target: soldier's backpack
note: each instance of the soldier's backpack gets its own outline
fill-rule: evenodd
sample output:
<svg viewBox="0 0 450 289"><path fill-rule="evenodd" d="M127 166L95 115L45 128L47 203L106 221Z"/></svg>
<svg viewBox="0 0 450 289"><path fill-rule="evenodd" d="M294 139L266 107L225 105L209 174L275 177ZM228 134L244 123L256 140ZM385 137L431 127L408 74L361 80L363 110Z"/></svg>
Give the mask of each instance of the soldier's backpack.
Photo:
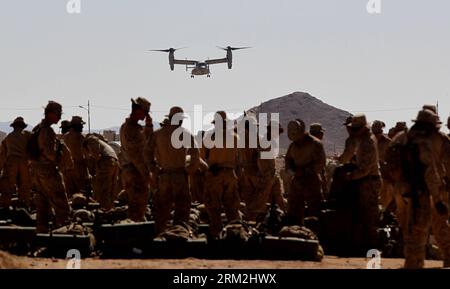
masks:
<svg viewBox="0 0 450 289"><path fill-rule="evenodd" d="M41 129L39 125L35 127L31 133L30 138L28 142L26 147L28 159L34 161L38 160L40 154L39 143L39 136Z"/></svg>

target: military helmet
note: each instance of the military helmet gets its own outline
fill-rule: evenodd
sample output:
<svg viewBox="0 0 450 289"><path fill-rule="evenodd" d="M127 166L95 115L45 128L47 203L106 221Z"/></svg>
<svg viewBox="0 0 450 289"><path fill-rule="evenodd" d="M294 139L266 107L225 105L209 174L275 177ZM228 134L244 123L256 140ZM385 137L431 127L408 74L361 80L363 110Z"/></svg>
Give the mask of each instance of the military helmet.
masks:
<svg viewBox="0 0 450 289"><path fill-rule="evenodd" d="M302 120L298 119L292 121L290 121L287 128L288 138L292 141L296 141L300 139L301 137L305 132L305 124Z"/></svg>
<svg viewBox="0 0 450 289"><path fill-rule="evenodd" d="M171 107L168 115L165 116L169 118L169 120L173 118L176 114L177 115L179 116L177 117L186 118L186 114L185 116L184 111L181 107L177 106L173 106L175 107Z"/></svg>
<svg viewBox="0 0 450 289"><path fill-rule="evenodd" d="M433 124L431 125L437 126L441 124L443 122L440 122L438 116L433 111L426 109L424 109L419 111L417 116L416 119L412 120L414 122L419 122Z"/></svg>
<svg viewBox="0 0 450 289"><path fill-rule="evenodd" d="M423 105L422 109L425 110L427 109L430 110L436 114L437 114L437 106L432 104L427 104Z"/></svg>
<svg viewBox="0 0 450 289"><path fill-rule="evenodd" d="M73 116L70 122L71 125L82 125L86 124L82 119L82 117L78 116Z"/></svg>
<svg viewBox="0 0 450 289"><path fill-rule="evenodd" d="M318 133L324 133L326 130L322 127L321 123L312 123L310 126L310 130L309 130L311 134Z"/></svg>
<svg viewBox="0 0 450 289"><path fill-rule="evenodd" d="M65 128L70 127L71 123L69 120L63 120L61 123L60 128Z"/></svg>
<svg viewBox="0 0 450 289"><path fill-rule="evenodd" d="M23 117L17 117L10 125L10 127L19 127L26 128L28 126L25 122Z"/></svg>
<svg viewBox="0 0 450 289"><path fill-rule="evenodd" d="M368 127L367 126L367 120L365 114L357 114L353 116L350 123L346 125L349 127L354 128Z"/></svg>
<svg viewBox="0 0 450 289"><path fill-rule="evenodd" d="M383 132L383 128L386 126L384 122L379 120L375 120L372 124L371 129L374 134L378 134Z"/></svg>

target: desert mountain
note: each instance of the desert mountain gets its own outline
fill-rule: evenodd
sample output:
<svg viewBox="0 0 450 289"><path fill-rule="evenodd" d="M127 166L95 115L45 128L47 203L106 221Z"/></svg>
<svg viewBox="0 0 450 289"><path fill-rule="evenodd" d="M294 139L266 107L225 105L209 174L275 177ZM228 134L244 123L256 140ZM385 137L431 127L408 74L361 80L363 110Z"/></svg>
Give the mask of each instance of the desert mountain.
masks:
<svg viewBox="0 0 450 289"><path fill-rule="evenodd" d="M257 113L279 113L281 125L285 128L285 133L281 135L280 144L282 154L286 151L289 145L286 128L289 121L299 118L303 120L309 130L309 124L317 122L321 123L326 132L323 141L327 155L331 155L342 152L347 134L344 126L342 125L346 118L351 115L349 112L336 108L323 102L307 93L301 92L294 92L294 93L267 101L256 107L249 110Z"/></svg>

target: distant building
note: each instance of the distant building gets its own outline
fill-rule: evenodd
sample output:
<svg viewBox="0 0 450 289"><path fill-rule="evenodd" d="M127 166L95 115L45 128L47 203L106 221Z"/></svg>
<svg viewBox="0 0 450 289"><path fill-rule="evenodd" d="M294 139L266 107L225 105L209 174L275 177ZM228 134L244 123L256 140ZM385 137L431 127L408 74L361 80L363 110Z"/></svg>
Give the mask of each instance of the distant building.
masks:
<svg viewBox="0 0 450 289"><path fill-rule="evenodd" d="M103 137L109 142L119 141L118 140L118 136L116 132L112 130L106 130L104 131L103 132Z"/></svg>

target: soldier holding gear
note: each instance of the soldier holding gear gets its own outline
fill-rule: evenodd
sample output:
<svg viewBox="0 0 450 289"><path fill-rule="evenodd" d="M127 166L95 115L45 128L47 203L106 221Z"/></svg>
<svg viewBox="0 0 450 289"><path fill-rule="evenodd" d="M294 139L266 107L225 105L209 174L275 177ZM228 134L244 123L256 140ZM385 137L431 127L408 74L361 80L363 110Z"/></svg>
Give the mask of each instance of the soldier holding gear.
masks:
<svg viewBox="0 0 450 289"><path fill-rule="evenodd" d="M49 101L45 109L45 117L38 126L33 129L28 150L32 159L33 181L36 191L36 204L37 212L36 221L37 225L36 230L39 233L47 233L49 228L48 225L52 209L55 211L55 217L56 227L65 226L69 221L70 209L61 172L59 169L59 164L62 154L61 147L51 126L51 125L56 124L60 121L62 113L62 106L57 102Z"/></svg>
<svg viewBox="0 0 450 289"><path fill-rule="evenodd" d="M292 142L289 147L285 157L285 166L288 172L294 176L288 198L287 216L290 221L297 225L303 225L305 206L305 201L308 206L309 215L318 216L320 211L320 204L323 198L321 174L325 168L326 158L323 144L316 138L312 136L306 131L304 122L299 120L289 122L288 127L288 137Z"/></svg>

